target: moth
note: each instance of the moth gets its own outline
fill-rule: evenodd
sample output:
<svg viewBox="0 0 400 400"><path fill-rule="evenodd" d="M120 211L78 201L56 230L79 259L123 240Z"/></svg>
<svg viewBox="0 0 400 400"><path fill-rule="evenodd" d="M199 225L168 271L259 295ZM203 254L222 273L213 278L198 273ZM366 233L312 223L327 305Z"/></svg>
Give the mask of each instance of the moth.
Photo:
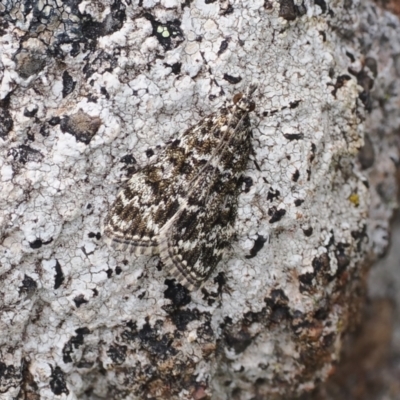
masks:
<svg viewBox="0 0 400 400"><path fill-rule="evenodd" d="M116 249L133 253L137 255L158 255L169 274L190 290L197 289L214 271L234 237L234 225L237 213L238 197L241 191L241 177L247 166L251 150L251 126L249 113L255 109L255 103L252 98L256 85L250 85L245 93L235 94L231 105L223 107L204 118L197 124L182 132L175 139L168 141L154 163L145 166L134 174L122 188L111 207L104 223L103 232L106 242Z"/></svg>

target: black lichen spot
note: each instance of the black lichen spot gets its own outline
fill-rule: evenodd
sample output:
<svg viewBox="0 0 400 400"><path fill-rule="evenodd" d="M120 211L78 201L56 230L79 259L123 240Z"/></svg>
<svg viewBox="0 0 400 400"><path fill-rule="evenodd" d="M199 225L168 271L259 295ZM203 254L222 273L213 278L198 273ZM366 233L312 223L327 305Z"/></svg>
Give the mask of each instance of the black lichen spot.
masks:
<svg viewBox="0 0 400 400"><path fill-rule="evenodd" d="M120 275L122 272L122 268L118 266L115 268L115 271L116 275Z"/></svg>
<svg viewBox="0 0 400 400"><path fill-rule="evenodd" d="M296 169L296 170L292 175L292 181L297 182L300 176L300 173L298 169Z"/></svg>
<svg viewBox="0 0 400 400"><path fill-rule="evenodd" d="M115 364L119 365L125 362L127 350L127 346L123 346L116 344L112 345L111 344L107 351L107 355L110 357Z"/></svg>
<svg viewBox="0 0 400 400"><path fill-rule="evenodd" d="M298 133L296 134L284 134L284 137L290 141L295 140L300 140L304 138L304 134L302 133Z"/></svg>
<svg viewBox="0 0 400 400"><path fill-rule="evenodd" d="M280 221L285 214L286 214L286 210L282 209L279 209L279 210L274 206L268 210L268 214L271 218L270 217L269 223L274 223Z"/></svg>
<svg viewBox="0 0 400 400"><path fill-rule="evenodd" d="M227 281L226 277L224 272L220 272L214 279L214 283L218 284L218 292L219 294L222 293L223 287L226 285Z"/></svg>
<svg viewBox="0 0 400 400"><path fill-rule="evenodd" d="M30 105L24 109L24 111L23 115L26 117L31 118L35 116L38 110L38 109L37 105Z"/></svg>
<svg viewBox="0 0 400 400"><path fill-rule="evenodd" d="M16 383L17 382L21 382L21 377L22 379L20 368L15 368L14 365L8 365L1 361L0 362L0 380L2 388L2 392L7 388L15 387Z"/></svg>
<svg viewBox="0 0 400 400"><path fill-rule="evenodd" d="M356 62L355 61L355 58L353 54L348 51L345 52L345 53L348 58L349 58L352 63Z"/></svg>
<svg viewBox="0 0 400 400"><path fill-rule="evenodd" d="M181 72L182 63L178 62L175 63L171 65L165 63L164 65L171 68L171 72L176 75L179 75Z"/></svg>
<svg viewBox="0 0 400 400"><path fill-rule="evenodd" d="M244 328L243 329L238 331L239 332L234 332L227 330L224 331L224 338L226 343L228 347L234 349L235 353L239 354L245 351L248 346L252 343L252 337L250 333Z"/></svg>
<svg viewBox="0 0 400 400"><path fill-rule="evenodd" d="M124 155L126 156L121 157L120 162L124 163L129 165L136 164L136 159L130 154Z"/></svg>
<svg viewBox="0 0 400 400"><path fill-rule="evenodd" d="M351 231L351 235L357 242L357 251L361 251L363 241L368 241L367 227L364 223L363 228L358 231Z"/></svg>
<svg viewBox="0 0 400 400"><path fill-rule="evenodd" d="M43 158L43 154L40 151L33 148L28 145L23 144L19 146L12 148L8 151L8 156L11 156L17 162L22 164L26 164L28 162L38 162Z"/></svg>
<svg viewBox="0 0 400 400"><path fill-rule="evenodd" d="M230 5L230 2L221 2L220 11L220 15L225 16L234 12L234 9L231 3Z"/></svg>
<svg viewBox="0 0 400 400"><path fill-rule="evenodd" d="M146 153L145 151L147 157L150 158L154 155L154 150L150 149L148 149L147 151L146 149Z"/></svg>
<svg viewBox="0 0 400 400"><path fill-rule="evenodd" d="M348 75L344 74L337 77L336 82L334 86L334 88L331 93L335 97L338 90L345 85L347 81L351 80L351 77Z"/></svg>
<svg viewBox="0 0 400 400"><path fill-rule="evenodd" d="M95 134L96 134L101 125L101 119L98 117L92 117L85 113L81 109L77 113L69 116L66 116L62 119L60 127L63 132L66 132L74 136L76 140L84 143L88 145Z"/></svg>
<svg viewBox="0 0 400 400"><path fill-rule="evenodd" d="M329 309L325 307L323 307L318 309L317 309L314 314L314 318L321 321L325 320L329 315Z"/></svg>
<svg viewBox="0 0 400 400"><path fill-rule="evenodd" d="M348 244L342 243L338 243L335 250L335 256L337 261L337 265L338 267L336 275L339 276L347 267L350 263L350 258L349 256L345 254L345 248L350 246Z"/></svg>
<svg viewBox="0 0 400 400"><path fill-rule="evenodd" d="M50 130L47 124L43 124L40 128L39 133L40 131L40 134L44 137L49 137L50 133Z"/></svg>
<svg viewBox="0 0 400 400"><path fill-rule="evenodd" d="M240 76L238 77L234 77L226 73L223 75L223 79L232 84L236 84L240 82L241 82L242 78Z"/></svg>
<svg viewBox="0 0 400 400"><path fill-rule="evenodd" d="M171 70L173 74L178 75L182 72L181 71L182 63L177 62L172 65L171 66Z"/></svg>
<svg viewBox="0 0 400 400"><path fill-rule="evenodd" d="M41 239L40 240L39 238L34 241L29 243L29 244L32 249L37 249L41 247L43 243Z"/></svg>
<svg viewBox="0 0 400 400"><path fill-rule="evenodd" d="M265 298L266 304L270 311L270 320L275 323L279 323L285 320L290 319L290 314L288 305L289 301L288 297L285 294L283 290L279 289L275 289L271 291L270 297Z"/></svg>
<svg viewBox="0 0 400 400"><path fill-rule="evenodd" d="M64 371L63 373L60 367L56 366L52 371L52 373L50 383L50 387L52 391L55 395L62 395L63 393L67 395L69 394L69 391L66 384Z"/></svg>
<svg viewBox="0 0 400 400"><path fill-rule="evenodd" d="M319 6L321 9L323 14L325 14L327 10L327 6L325 0L315 0L315 4Z"/></svg>
<svg viewBox="0 0 400 400"><path fill-rule="evenodd" d="M88 235L89 238L96 238L98 241L101 237L101 233L99 232L95 233L93 232L89 232ZM87 208L90 209L91 207L90 203Z"/></svg>
<svg viewBox="0 0 400 400"><path fill-rule="evenodd" d="M124 340L128 341L139 340L140 344L149 354L153 359L154 362L161 360L165 360L166 358L177 354L177 350L172 346L173 338L168 334L161 335L158 333L162 331L163 321L159 320L156 321L153 328L149 323L147 318L145 323L142 328L138 332L136 323L131 321L127 323L127 329L122 332L121 337Z"/></svg>
<svg viewBox="0 0 400 400"><path fill-rule="evenodd" d="M82 327L84 328L79 328L75 330L76 336L72 336L69 340L64 346L62 351L63 355L63 362L66 363L70 363L73 361L71 355L73 353L74 349L78 349L84 342L84 336L90 334L90 330L86 327Z"/></svg>
<svg viewBox="0 0 400 400"><path fill-rule="evenodd" d="M306 14L307 12L307 8L305 7L304 0L302 3L296 6L297 15L300 17Z"/></svg>
<svg viewBox="0 0 400 400"><path fill-rule="evenodd" d="M60 263L56 260L55 270L56 272L54 285L54 289L58 289L62 284L64 281L65 277L62 270Z"/></svg>
<svg viewBox="0 0 400 400"><path fill-rule="evenodd" d="M299 275L299 280L302 285L307 285L307 286L311 285L313 280L315 277L315 272L311 273L312 272L308 272L301 275ZM304 292L303 291L300 287L300 292Z"/></svg>
<svg viewBox="0 0 400 400"><path fill-rule="evenodd" d="M73 79L71 75L66 71L63 72L62 79L63 85L62 94L63 98L64 98L71 93L72 93L76 85L76 83Z"/></svg>
<svg viewBox="0 0 400 400"><path fill-rule="evenodd" d="M185 306L191 302L191 298L190 293L185 287L180 284L175 282L175 280L166 279L164 283L169 287L164 291L164 297L171 300L173 305L177 307Z"/></svg>
<svg viewBox="0 0 400 400"><path fill-rule="evenodd" d="M36 292L37 288L37 284L35 280L29 276L25 274L22 282L22 286L19 287L19 294L22 295L22 294L29 298Z"/></svg>
<svg viewBox="0 0 400 400"><path fill-rule="evenodd" d="M287 305L289 302L289 300L285 293L282 289L275 289L271 291L270 299L272 300L272 304L277 305Z"/></svg>
<svg viewBox="0 0 400 400"><path fill-rule="evenodd" d="M187 326L191 321L200 319L200 314L198 309L179 309L172 307L173 308L166 307L162 308L168 313L171 320L179 331L185 331Z"/></svg>
<svg viewBox="0 0 400 400"><path fill-rule="evenodd" d="M73 42L71 45L71 49L70 53L71 57L76 57L79 53L80 55L80 44L77 42Z"/></svg>
<svg viewBox="0 0 400 400"><path fill-rule="evenodd" d="M248 193L253 184L253 179L250 177L244 177L240 180L243 182L243 186L242 190L246 193Z"/></svg>
<svg viewBox="0 0 400 400"><path fill-rule="evenodd" d="M220 47L218 51L218 56L219 56L225 52L228 47L229 41L230 40L225 39L221 42Z"/></svg>
<svg viewBox="0 0 400 400"><path fill-rule="evenodd" d="M279 1L280 5L279 16L283 18L288 21L292 21L295 20L298 15L297 8L295 5L293 0L281 0Z"/></svg>
<svg viewBox="0 0 400 400"><path fill-rule="evenodd" d="M100 89L100 93L107 99L110 99L110 95L106 89L105 87L101 87Z"/></svg>
<svg viewBox="0 0 400 400"><path fill-rule="evenodd" d="M41 126L39 131L42 136L45 137L49 137L50 133L49 126L48 128L47 124L45 124Z"/></svg>
<svg viewBox="0 0 400 400"><path fill-rule="evenodd" d="M91 40L95 42L98 37L109 35L115 32L120 29L123 25L126 18L125 5L120 1L114 1L110 8L111 13L108 13L104 20L100 22L93 19L91 15L85 13L81 17L81 28L82 40Z"/></svg>
<svg viewBox="0 0 400 400"><path fill-rule="evenodd" d="M264 236L260 235L257 234L257 238L254 242L253 248L250 251L250 255L246 255L246 258L249 259L254 258L260 250L264 247L264 243L268 241L268 238L264 238Z"/></svg>
<svg viewBox="0 0 400 400"><path fill-rule="evenodd" d="M268 11L272 10L273 9L273 5L271 1L267 0L265 0L264 3L264 8Z"/></svg>
<svg viewBox="0 0 400 400"><path fill-rule="evenodd" d="M295 206L298 207L305 202L304 201L303 199L296 199L294 202Z"/></svg>
<svg viewBox="0 0 400 400"><path fill-rule="evenodd" d="M40 53L33 51L32 52L24 49L15 54L14 58L16 63L16 68L19 75L24 79L26 79L35 74L43 70L46 64L46 56Z"/></svg>
<svg viewBox="0 0 400 400"><path fill-rule="evenodd" d="M61 120L61 118L59 117L53 117L48 120L48 124L52 126L56 126L56 125L60 124Z"/></svg>
<svg viewBox="0 0 400 400"><path fill-rule="evenodd" d="M190 7L190 6L193 1L194 0L185 0L181 2L181 5L182 9L186 7ZM143 0L139 0L139 7L141 6L140 3L142 3Z"/></svg>
<svg viewBox="0 0 400 400"><path fill-rule="evenodd" d="M312 227L308 227L308 228L303 229L303 232L305 236L309 237L311 236L313 232L313 228Z"/></svg>
<svg viewBox="0 0 400 400"><path fill-rule="evenodd" d="M214 333L214 332L211 326L211 315L206 321L202 321L202 324L198 327L196 331L199 338L200 339L208 342L213 339ZM205 355L204 352L203 355Z"/></svg>
<svg viewBox="0 0 400 400"><path fill-rule="evenodd" d="M109 268L109 269L106 270L107 277L110 278L112 277L113 271L113 270Z"/></svg>
<svg viewBox="0 0 400 400"><path fill-rule="evenodd" d="M297 108L301 101L299 100L295 100L297 101L290 102L289 107L290 109L294 109Z"/></svg>
<svg viewBox="0 0 400 400"><path fill-rule="evenodd" d="M274 199L278 199L280 195L280 191L279 190L275 190L272 188L270 188L268 193L267 196L267 200L269 201L273 201Z"/></svg>
<svg viewBox="0 0 400 400"><path fill-rule="evenodd" d="M13 121L10 113L6 107L7 107L8 103L8 101L4 100L1 101L0 102L0 138L5 140L7 138L8 134L12 129L13 127Z"/></svg>
<svg viewBox="0 0 400 400"><path fill-rule="evenodd" d="M324 348L330 348L334 345L336 337L335 333L331 332L333 333L328 334L324 336L323 335L322 341L322 345L323 343Z"/></svg>
<svg viewBox="0 0 400 400"><path fill-rule="evenodd" d="M154 18L151 14L147 13L143 16L151 22L153 30L153 35L155 35L162 47L167 51L177 47L184 41L184 36L182 31L180 27L181 23L180 21L176 19L172 21L168 21L167 23L161 23Z"/></svg>
<svg viewBox="0 0 400 400"><path fill-rule="evenodd" d="M317 149L315 144L313 142L311 145L311 154L309 158L309 162L312 163L315 158L316 152Z"/></svg>
<svg viewBox="0 0 400 400"><path fill-rule="evenodd" d="M330 271L330 259L328 253L324 253L319 256L315 257L312 262L312 264L315 273L329 273Z"/></svg>
<svg viewBox="0 0 400 400"><path fill-rule="evenodd" d="M78 308L83 304L88 303L88 300L85 299L83 294L76 296L73 300L77 308Z"/></svg>

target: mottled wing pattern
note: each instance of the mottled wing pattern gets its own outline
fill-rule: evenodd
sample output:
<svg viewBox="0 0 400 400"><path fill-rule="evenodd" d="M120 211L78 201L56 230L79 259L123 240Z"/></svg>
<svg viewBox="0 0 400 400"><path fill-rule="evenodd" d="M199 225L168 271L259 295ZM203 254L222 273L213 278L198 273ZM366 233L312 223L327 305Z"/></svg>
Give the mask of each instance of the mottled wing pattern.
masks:
<svg viewBox="0 0 400 400"><path fill-rule="evenodd" d="M128 250L136 254L154 254L158 252L159 236L161 228L174 216L183 202L187 183L187 179L191 179L195 171L186 158L186 152L189 146L187 142L190 136L176 139L166 144L164 151L154 164L148 165L132 176L119 193L106 218L103 232L109 244L120 250Z"/></svg>
<svg viewBox="0 0 400 400"><path fill-rule="evenodd" d="M145 254L150 255L157 252L158 244L158 236L162 227L177 211L180 205L177 199L172 195L171 190L173 188L168 185L168 180L163 179L163 168L157 164L147 166L133 176L125 185L118 195L108 214L104 224L103 233L108 244L117 249L123 251L128 250L136 254Z"/></svg>
<svg viewBox="0 0 400 400"><path fill-rule="evenodd" d="M118 195L106 218L103 231L107 241L115 247L124 250L128 249L138 254L159 254L162 261L173 276L190 289L197 287L211 274L220 260L233 235L233 227L236 217L240 178L247 165L251 145L250 140L251 133L248 113L255 108L250 96L255 88L251 86L247 96L241 94L234 96L234 105L220 110L203 119L200 123L184 132L176 139L168 143L154 164L146 166L132 177Z"/></svg>
<svg viewBox="0 0 400 400"><path fill-rule="evenodd" d="M233 225L236 217L238 184L237 179L233 179L218 191L211 190L208 194L208 188L204 185L197 187L189 198L180 208L174 219L161 230L159 245L160 257L164 264L173 276L181 283L190 289L199 287L213 271L221 259L234 234ZM214 185L221 183L221 176L218 172L214 172L210 169L207 173L215 176Z"/></svg>

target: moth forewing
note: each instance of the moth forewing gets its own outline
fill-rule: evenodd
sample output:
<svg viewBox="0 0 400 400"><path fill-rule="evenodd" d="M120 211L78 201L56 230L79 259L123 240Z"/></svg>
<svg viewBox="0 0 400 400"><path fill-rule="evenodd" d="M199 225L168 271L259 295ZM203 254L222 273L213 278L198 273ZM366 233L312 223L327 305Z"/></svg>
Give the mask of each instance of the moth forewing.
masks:
<svg viewBox="0 0 400 400"><path fill-rule="evenodd" d="M241 93L234 96L232 105L219 109L179 135L176 139L168 143L154 164L145 167L134 175L130 179L117 196L105 221L103 230L107 242L120 249L132 251L136 254L158 254L167 271L183 285L190 289L198 288L213 272L233 238L238 199L240 192L240 178L247 165L251 147L251 128L249 114L256 107L251 97L257 87L251 85L245 94Z"/></svg>

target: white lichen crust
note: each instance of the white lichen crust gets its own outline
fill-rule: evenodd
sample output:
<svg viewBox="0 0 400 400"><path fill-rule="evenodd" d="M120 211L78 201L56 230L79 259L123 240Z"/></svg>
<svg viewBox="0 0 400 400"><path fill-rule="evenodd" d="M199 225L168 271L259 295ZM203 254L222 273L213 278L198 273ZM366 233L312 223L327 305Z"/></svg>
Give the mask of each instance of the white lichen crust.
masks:
<svg viewBox="0 0 400 400"><path fill-rule="evenodd" d="M388 222L395 204L394 175L398 154L390 136L400 119L394 67L388 60L399 52L396 39L385 46L385 58L377 50L380 37L395 38L400 34L400 23L371 4L310 2L237 0L221 1L132 0L32 3L7 0L0 5L0 394L1 399L27 398L54 399L182 399L245 400L264 397L285 398L308 391L328 376L339 354L342 338L356 320L363 297L368 260L383 253L388 241ZM235 194L237 212L230 223L228 240L218 264L210 266L201 288L190 292L173 279L157 253L137 255L107 247L100 229L121 188L131 176L158 162L169 142L219 109L254 82L258 87L253 96L257 108L247 116L252 129L242 153Z"/></svg>

